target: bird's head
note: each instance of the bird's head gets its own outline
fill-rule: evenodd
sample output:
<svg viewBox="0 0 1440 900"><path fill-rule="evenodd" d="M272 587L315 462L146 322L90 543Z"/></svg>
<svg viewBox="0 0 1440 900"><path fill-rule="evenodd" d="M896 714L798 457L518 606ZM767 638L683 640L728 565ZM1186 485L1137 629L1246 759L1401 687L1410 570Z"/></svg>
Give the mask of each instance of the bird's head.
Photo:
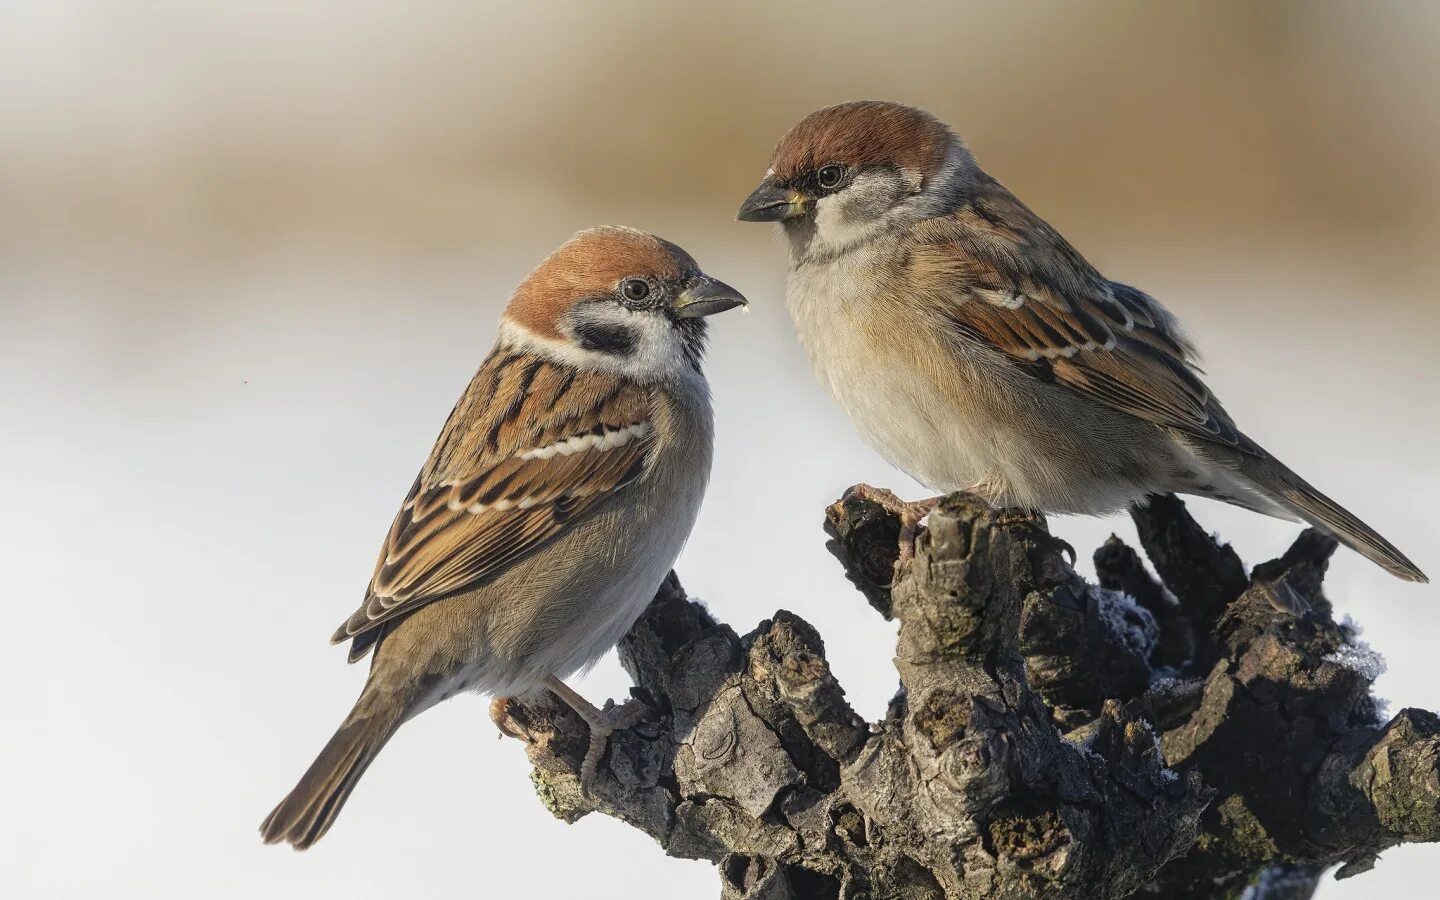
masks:
<svg viewBox="0 0 1440 900"><path fill-rule="evenodd" d="M582 370L612 372L646 382L686 376L698 372L707 328L703 318L747 303L737 290L705 274L686 250L646 232L615 226L604 226L581 231L547 257L515 291L502 319L502 337L530 344L544 354Z"/></svg>
<svg viewBox="0 0 1440 900"><path fill-rule="evenodd" d="M940 213L954 199L950 194L975 168L973 157L946 125L923 110L885 101L857 101L817 110L792 127L775 148L765 178L741 206L738 217L741 221L782 223L797 257L839 252L882 233Z"/></svg>

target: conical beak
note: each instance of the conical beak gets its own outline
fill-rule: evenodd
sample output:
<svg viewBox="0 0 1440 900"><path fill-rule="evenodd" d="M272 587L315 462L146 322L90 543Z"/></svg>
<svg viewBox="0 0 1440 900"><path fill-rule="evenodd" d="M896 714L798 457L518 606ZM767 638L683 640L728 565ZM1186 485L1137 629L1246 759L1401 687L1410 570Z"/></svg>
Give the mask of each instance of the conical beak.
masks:
<svg viewBox="0 0 1440 900"><path fill-rule="evenodd" d="M738 220L748 222L778 222L804 214L808 199L803 193L779 185L772 177L767 176L742 204L737 215Z"/></svg>
<svg viewBox="0 0 1440 900"><path fill-rule="evenodd" d="M672 312L678 318L696 318L708 316L741 306L748 306L748 301L737 290L722 282L707 276L702 276L695 279L677 296L672 305Z"/></svg>

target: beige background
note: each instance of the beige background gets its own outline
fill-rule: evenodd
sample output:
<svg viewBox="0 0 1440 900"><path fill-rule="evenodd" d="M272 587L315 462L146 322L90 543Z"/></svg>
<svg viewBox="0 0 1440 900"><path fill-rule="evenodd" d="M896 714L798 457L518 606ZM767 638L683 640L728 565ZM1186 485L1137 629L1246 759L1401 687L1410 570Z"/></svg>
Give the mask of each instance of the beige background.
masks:
<svg viewBox="0 0 1440 900"><path fill-rule="evenodd" d="M877 717L894 687L890 631L843 581L818 528L821 507L855 480L919 490L864 448L813 381L782 309L783 252L773 233L732 220L783 128L817 105L869 96L928 106L964 132L983 164L1062 230L1108 274L1151 290L1187 321L1232 412L1261 441L1440 575L1435 335L1440 328L1440 6L1433 2L815 4L465 4L77 2L13 0L0 7L0 480L6 595L0 892L17 897L478 897L529 887L534 897L713 897L708 866L663 858L645 836L603 818L563 827L533 799L520 746L497 741L478 698L449 703L408 725L373 768L334 831L308 855L260 846L254 828L328 736L363 679L324 638L359 599L382 534L451 403L488 348L508 289L577 227L612 221L662 232L752 297L753 313L717 320L710 364L720 430L713 492L679 569L687 586L742 632L781 605L816 623L858 708ZM1440 597L1341 553L1332 568L1331 594L1391 662L1378 690L1393 704L1440 708ZM1434 846L1393 849L1370 876L1323 887L1320 897L1419 896L1411 886L1440 862ZM1199 502L1195 511L1254 563L1284 548L1295 527ZM1062 519L1052 525L1084 552L1128 521ZM608 659L580 687L595 700L624 691L624 674Z"/></svg>

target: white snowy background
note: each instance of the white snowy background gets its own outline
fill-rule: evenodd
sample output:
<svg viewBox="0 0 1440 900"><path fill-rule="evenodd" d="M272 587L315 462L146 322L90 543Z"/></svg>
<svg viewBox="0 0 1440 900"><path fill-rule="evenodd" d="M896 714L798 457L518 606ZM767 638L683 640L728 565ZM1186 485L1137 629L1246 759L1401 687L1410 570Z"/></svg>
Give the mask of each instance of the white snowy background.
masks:
<svg viewBox="0 0 1440 900"><path fill-rule="evenodd" d="M752 298L752 314L717 319L709 364L720 430L711 494L678 570L687 588L742 633L782 606L814 622L857 709L876 718L893 691L892 632L849 586L823 547L821 508L859 480L921 492L866 449L814 382L782 308L783 251L773 233L732 220L782 129L815 106L862 96L924 104L957 125L984 163L1111 275L1154 292L1188 323L1230 412L1262 443L1383 531L1434 574L1440 567L1436 333L1440 333L1440 117L1437 3L1213 4L1153 11L1142 3L798 5L438 5L9 1L0 7L0 555L5 586L0 741L0 895L25 898L343 898L495 896L661 898L716 895L710 866L665 858L646 836L602 816L563 826L534 799L520 744L498 740L479 698L460 698L408 723L372 768L331 834L305 855L260 844L255 828L328 737L364 679L325 638L360 599L382 534L454 399L489 347L506 293L547 252L580 226L617 221L666 234ZM1343 550L1330 568L1329 594L1390 663L1377 689L1392 705L1440 708L1440 592L1399 582ZM1370 875L1321 887L1321 898L1411 896L1440 862L1440 847L1390 850ZM1297 528L1198 500L1191 509L1253 564L1283 550ZM1052 521L1083 557L1112 531L1134 541L1127 519ZM626 679L611 656L578 685L593 700L625 693Z"/></svg>

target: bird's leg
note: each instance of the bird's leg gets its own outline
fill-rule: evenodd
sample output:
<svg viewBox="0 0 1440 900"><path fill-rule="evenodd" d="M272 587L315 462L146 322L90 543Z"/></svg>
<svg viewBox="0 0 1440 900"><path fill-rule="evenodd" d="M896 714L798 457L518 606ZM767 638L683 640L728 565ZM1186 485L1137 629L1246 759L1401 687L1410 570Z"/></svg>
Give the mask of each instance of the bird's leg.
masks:
<svg viewBox="0 0 1440 900"><path fill-rule="evenodd" d="M900 521L899 546L900 552L896 567L914 558L916 537L921 522L943 498L939 496L912 502L903 501L889 489L878 488L862 483L849 488L844 495L846 499L853 497L876 503Z"/></svg>
<svg viewBox="0 0 1440 900"><path fill-rule="evenodd" d="M620 716L607 716L608 711L598 709L558 678L551 676L546 679L545 686L585 721L590 731L589 746L580 771L581 790L588 797L609 737L614 731L629 727L645 715L643 707L632 708Z"/></svg>

